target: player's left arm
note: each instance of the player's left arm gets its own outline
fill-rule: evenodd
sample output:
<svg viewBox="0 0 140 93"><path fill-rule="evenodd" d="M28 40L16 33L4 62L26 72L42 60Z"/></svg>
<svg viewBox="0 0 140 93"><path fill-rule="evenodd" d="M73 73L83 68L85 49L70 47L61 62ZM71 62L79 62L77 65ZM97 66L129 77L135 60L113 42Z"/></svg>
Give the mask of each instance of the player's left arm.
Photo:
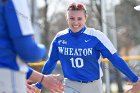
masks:
<svg viewBox="0 0 140 93"><path fill-rule="evenodd" d="M111 56L109 57L108 58L115 68L116 68L129 78L130 81L134 83L138 81L138 76L136 76L136 75L130 68L124 60L116 53Z"/></svg>
<svg viewBox="0 0 140 93"><path fill-rule="evenodd" d="M96 49L99 50L104 58L108 58L111 62L115 68L116 68L124 74L131 80L129 81L136 82L138 81L138 78L129 67L126 63L116 52L117 52L110 40L106 37L108 36L106 36L102 33L100 33L99 41L97 45L96 44Z"/></svg>

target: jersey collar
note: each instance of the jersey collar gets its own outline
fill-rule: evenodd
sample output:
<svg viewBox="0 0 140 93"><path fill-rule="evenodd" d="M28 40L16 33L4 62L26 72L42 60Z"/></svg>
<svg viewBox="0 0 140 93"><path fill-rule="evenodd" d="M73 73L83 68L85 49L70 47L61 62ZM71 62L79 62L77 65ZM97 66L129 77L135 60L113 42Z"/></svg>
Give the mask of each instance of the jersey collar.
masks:
<svg viewBox="0 0 140 93"><path fill-rule="evenodd" d="M78 36L86 30L86 29L85 25L80 31L75 33L73 32L72 31L70 28L68 29L70 34L74 36Z"/></svg>

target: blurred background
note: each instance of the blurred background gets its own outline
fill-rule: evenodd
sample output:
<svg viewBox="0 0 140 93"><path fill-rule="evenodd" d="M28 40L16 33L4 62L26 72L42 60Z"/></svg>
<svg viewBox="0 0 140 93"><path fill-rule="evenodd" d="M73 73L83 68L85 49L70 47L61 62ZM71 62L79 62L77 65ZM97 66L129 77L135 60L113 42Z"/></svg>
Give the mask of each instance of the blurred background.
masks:
<svg viewBox="0 0 140 93"><path fill-rule="evenodd" d="M135 6L140 5L140 0L89 0L28 0L30 10L31 14L31 21L32 21L35 32L35 38L37 42L45 44L48 50L51 42L54 37L58 31L65 30L63 29L67 28L67 24L65 20L65 15L68 4L72 3L73 2L78 2L86 4L88 17L87 22L87 27L92 27L99 30L103 32L106 31L105 33L110 39L118 51L118 53L122 56L135 56L140 55L140 12L135 10L134 9ZM104 93L123 93L123 92L131 87L127 85L127 78L113 68L111 64L109 62L107 69L104 65L103 67L103 71L107 70L109 73L109 86L110 88L108 92L107 91L105 75L103 78L104 86ZM139 60L129 60L127 62L132 69L139 75L140 71L140 64ZM53 73L62 73L60 64L58 64L57 67ZM42 67L34 67L35 70L41 71ZM41 92L44 93L49 93L45 89Z"/></svg>

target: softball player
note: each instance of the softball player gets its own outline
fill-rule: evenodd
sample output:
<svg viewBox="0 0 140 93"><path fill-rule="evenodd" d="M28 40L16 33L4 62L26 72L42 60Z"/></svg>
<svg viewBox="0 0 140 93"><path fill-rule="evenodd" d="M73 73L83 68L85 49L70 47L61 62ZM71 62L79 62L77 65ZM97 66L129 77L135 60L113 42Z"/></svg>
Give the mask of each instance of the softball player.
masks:
<svg viewBox="0 0 140 93"><path fill-rule="evenodd" d="M65 79L64 81L65 85L64 89L64 93L103 93L102 85L102 81L101 78L103 75L101 67L101 56L104 58L108 58L111 62L115 68L116 68L128 77L130 81L134 82L138 82L138 77L134 74L125 62L121 59L116 50L108 38L101 32L92 28L87 28L85 25L87 17L86 13L86 9L84 5L82 4L78 4L72 3L68 8L66 18L69 28L59 32L58 33L52 42L49 54L49 58L44 66L42 73L45 74L51 74L56 65L58 60L60 60L62 67L63 72ZM36 86L39 88L43 87L38 83ZM51 70L46 68L51 67Z"/></svg>
<svg viewBox="0 0 140 93"><path fill-rule="evenodd" d="M0 93L27 93L26 88L26 73L28 70L27 77L28 78L30 78L30 75L33 80L48 82L47 78L48 77L38 73L37 73L31 69L28 68L26 64L28 62L33 62L38 61L46 57L46 49L44 45L37 45L34 40L33 37L33 32L27 6L27 0L0 0ZM53 89L51 86L51 90ZM50 75L48 78L49 79ZM42 80L41 78L42 76Z"/></svg>

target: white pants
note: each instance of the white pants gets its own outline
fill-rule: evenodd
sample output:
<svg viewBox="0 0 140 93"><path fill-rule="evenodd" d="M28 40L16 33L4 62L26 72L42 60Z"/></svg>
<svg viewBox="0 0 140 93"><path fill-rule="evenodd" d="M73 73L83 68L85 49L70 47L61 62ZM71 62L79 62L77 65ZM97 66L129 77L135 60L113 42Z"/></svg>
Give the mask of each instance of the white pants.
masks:
<svg viewBox="0 0 140 93"><path fill-rule="evenodd" d="M26 90L26 74L25 73L12 70L8 69L0 68L0 93L27 93Z"/></svg>
<svg viewBox="0 0 140 93"><path fill-rule="evenodd" d="M72 81L68 79L65 79L64 82L65 84L64 89L64 93L103 93L102 80L100 79L94 81L89 83L83 83L75 81Z"/></svg>

